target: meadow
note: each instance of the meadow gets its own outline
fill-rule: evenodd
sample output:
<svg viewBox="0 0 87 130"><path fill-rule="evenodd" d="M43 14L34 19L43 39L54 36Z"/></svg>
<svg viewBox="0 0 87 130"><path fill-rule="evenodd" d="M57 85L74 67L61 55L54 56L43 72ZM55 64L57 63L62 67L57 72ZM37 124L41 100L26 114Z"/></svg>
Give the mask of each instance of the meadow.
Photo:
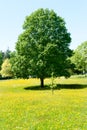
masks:
<svg viewBox="0 0 87 130"><path fill-rule="evenodd" d="M58 85L60 89L58 89L54 90L54 94L53 95L50 89L50 88L43 89L39 89L39 79L31 79L25 80L21 79L9 80L4 80L0 81L0 130L86 130L87 128L87 78L79 78L71 77L73 78L65 79L66 78L55 79L55 81ZM48 87L51 81L50 79L46 79L44 84Z"/></svg>

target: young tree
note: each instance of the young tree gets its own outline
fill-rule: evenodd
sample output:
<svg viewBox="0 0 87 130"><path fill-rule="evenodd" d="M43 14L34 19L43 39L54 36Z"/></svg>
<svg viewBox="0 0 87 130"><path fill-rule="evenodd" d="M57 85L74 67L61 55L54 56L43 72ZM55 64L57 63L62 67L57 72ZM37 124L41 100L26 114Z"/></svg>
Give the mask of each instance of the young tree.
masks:
<svg viewBox="0 0 87 130"><path fill-rule="evenodd" d="M9 78L11 78L13 75L11 68L10 60L9 59L5 59L2 65L1 69L1 73L2 77Z"/></svg>
<svg viewBox="0 0 87 130"><path fill-rule="evenodd" d="M24 30L22 34L18 37L18 40L16 44L16 55L22 57L24 56L26 59L27 63L26 70L24 69L22 69L28 76L31 75L33 75L39 78L40 78L41 83L41 87L44 87L44 79L47 77L51 76L51 73L54 72L54 75L57 76L69 76L68 69L69 66L68 57L71 56L71 50L69 49L69 45L71 41L70 35L67 31L64 20L62 17L58 16L57 15L53 10L45 9L38 9L38 10L34 12L29 16L27 16L24 22L23 28ZM24 61L21 65L24 68L25 68L24 66L26 65ZM14 61L16 62L15 64L19 61ZM26 72L27 70L28 72L28 73Z"/></svg>
<svg viewBox="0 0 87 130"><path fill-rule="evenodd" d="M75 69L82 73L86 73L87 71L87 41L83 42L81 45L80 44L74 52L74 54L71 58L72 63L76 64L75 65Z"/></svg>

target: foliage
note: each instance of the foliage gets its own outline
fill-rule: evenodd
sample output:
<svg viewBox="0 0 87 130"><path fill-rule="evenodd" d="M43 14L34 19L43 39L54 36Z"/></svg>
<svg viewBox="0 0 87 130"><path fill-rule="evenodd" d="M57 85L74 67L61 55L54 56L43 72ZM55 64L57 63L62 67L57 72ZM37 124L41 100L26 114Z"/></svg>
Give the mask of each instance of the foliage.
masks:
<svg viewBox="0 0 87 130"><path fill-rule="evenodd" d="M82 73L86 73L87 71L87 41L84 42L79 46L77 48L74 53L74 54L71 58L72 63L74 63L76 67L75 69L81 72Z"/></svg>
<svg viewBox="0 0 87 130"><path fill-rule="evenodd" d="M1 81L0 84L0 129L3 130L51 130L75 130L73 129L80 130L86 130L87 128L87 88L78 90L76 89L69 89L56 90L54 95L52 97L52 95L49 90L36 91L36 90L31 91L27 90L25 92L24 88L28 86L35 86L39 85L39 80L37 79L32 79L24 80L20 79L22 80L13 80ZM59 80L63 85L66 81L66 85L67 84L73 83L78 84L80 83L83 84L85 80L86 85L87 83L87 77L86 79L82 78L84 79L59 79ZM46 79L46 84L48 84L48 79Z"/></svg>
<svg viewBox="0 0 87 130"><path fill-rule="evenodd" d="M14 77L20 78L18 77L23 78L29 78L28 68L29 66L28 67L28 62L25 56L21 56L16 54L16 52L12 52L11 55L10 61L11 63L12 71L14 75Z"/></svg>
<svg viewBox="0 0 87 130"><path fill-rule="evenodd" d="M10 52L9 47L4 53L4 59L10 59L11 51Z"/></svg>
<svg viewBox="0 0 87 130"><path fill-rule="evenodd" d="M11 68L10 60L9 59L5 59L3 63L1 68L1 72L0 72L3 78L4 77L8 77L6 78L11 77L13 76Z"/></svg>
<svg viewBox="0 0 87 130"><path fill-rule="evenodd" d="M11 51L8 49L7 48L6 52L4 52L0 51L0 69L1 71L1 67L5 59L9 58L10 60L10 55ZM1 78L1 73L0 76Z"/></svg>
<svg viewBox="0 0 87 130"><path fill-rule="evenodd" d="M33 76L39 77L41 81L41 85L43 88L43 81L46 77L50 77L52 72L54 72L54 75L57 76L61 76L63 75L68 77L69 75L68 71L67 71L69 66L68 63L69 63L67 58L70 56L71 56L71 50L69 49L69 45L71 41L70 34L69 32L68 34L65 24L64 19L56 14L53 10L43 9L39 9L33 13L29 16L27 16L24 22L23 28L24 30L22 34L18 37L18 40L16 44L16 56L21 57L16 59L19 59L14 61L17 62L11 66L13 66L19 63L21 58L25 58L25 59L27 63L26 65L24 61L22 65L21 63L21 67L24 69L22 71L24 72L28 71L28 74L27 72L26 77L30 75ZM22 68L18 67L16 68L20 70L21 73L21 69ZM16 71L15 69L14 73ZM20 77L22 77L21 74Z"/></svg>
<svg viewBox="0 0 87 130"><path fill-rule="evenodd" d="M3 62L4 53L1 51L0 52L0 69L1 71L1 66Z"/></svg>

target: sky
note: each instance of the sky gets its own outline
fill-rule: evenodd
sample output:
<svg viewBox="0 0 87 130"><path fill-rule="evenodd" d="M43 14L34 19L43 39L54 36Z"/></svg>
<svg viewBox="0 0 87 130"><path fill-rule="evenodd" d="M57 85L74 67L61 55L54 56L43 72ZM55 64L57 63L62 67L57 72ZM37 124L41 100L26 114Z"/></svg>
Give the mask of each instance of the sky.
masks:
<svg viewBox="0 0 87 130"><path fill-rule="evenodd" d="M30 15L33 12L40 8L47 8L51 10L52 8L57 14L57 15L62 17L66 23L66 27L71 35L72 41L70 45L71 50L72 49L76 49L78 46L79 45L85 41L87 41L87 0L0 0L0 50L5 51L9 48L12 52L15 48L15 44L17 41L18 36L23 32L23 31L22 27L26 16Z"/></svg>

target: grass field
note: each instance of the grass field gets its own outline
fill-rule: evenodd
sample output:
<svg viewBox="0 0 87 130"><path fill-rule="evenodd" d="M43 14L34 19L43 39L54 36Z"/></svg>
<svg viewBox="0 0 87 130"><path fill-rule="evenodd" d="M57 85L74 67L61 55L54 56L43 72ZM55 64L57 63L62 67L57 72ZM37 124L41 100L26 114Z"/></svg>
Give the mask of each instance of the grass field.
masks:
<svg viewBox="0 0 87 130"><path fill-rule="evenodd" d="M53 95L50 89L47 89L41 90L38 88L39 84L39 80L38 79L20 80L10 80L0 81L0 130L86 130L87 128L87 78L72 78L68 79L60 78L61 79L56 79L55 82L59 85L61 89L56 89ZM51 81L49 80L51 79L46 79L45 82L46 85L49 85ZM71 90L70 88L71 85Z"/></svg>

